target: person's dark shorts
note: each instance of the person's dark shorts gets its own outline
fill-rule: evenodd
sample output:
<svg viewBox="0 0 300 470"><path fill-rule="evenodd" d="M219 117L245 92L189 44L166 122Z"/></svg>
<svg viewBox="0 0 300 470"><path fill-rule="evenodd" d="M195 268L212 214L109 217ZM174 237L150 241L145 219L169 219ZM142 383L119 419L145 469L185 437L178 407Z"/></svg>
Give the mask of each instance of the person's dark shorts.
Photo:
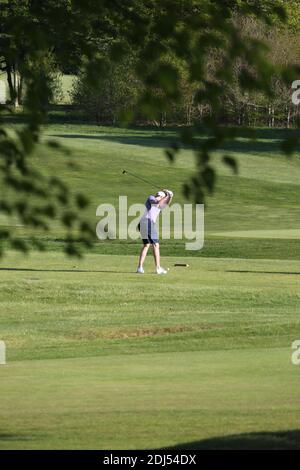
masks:
<svg viewBox="0 0 300 470"><path fill-rule="evenodd" d="M159 243L159 240L157 230L155 224L149 219L144 219L138 224L138 228L141 234L143 244L155 244Z"/></svg>

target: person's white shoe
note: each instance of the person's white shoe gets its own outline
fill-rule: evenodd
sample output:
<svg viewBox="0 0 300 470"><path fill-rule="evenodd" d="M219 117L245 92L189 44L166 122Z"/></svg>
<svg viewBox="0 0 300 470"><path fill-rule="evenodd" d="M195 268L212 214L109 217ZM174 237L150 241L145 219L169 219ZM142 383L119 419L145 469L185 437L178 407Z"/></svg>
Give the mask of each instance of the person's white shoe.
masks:
<svg viewBox="0 0 300 470"><path fill-rule="evenodd" d="M168 271L161 267L160 267L156 269L156 273L159 274L167 274Z"/></svg>
<svg viewBox="0 0 300 470"><path fill-rule="evenodd" d="M142 267L138 267L136 272L140 274L144 274L144 269Z"/></svg>

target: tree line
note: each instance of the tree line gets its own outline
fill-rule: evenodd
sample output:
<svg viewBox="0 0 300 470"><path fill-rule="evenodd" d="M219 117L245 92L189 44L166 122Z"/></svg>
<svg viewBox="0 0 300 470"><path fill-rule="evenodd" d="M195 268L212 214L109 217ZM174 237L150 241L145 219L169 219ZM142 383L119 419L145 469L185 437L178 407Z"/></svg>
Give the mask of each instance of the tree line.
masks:
<svg viewBox="0 0 300 470"><path fill-rule="evenodd" d="M70 93L74 108L82 118L98 124L114 125L120 122L125 113L129 113L134 124L152 124L162 127L169 125L183 125L190 126L195 122L200 122L214 111L210 102L199 102L197 96L201 91L202 84L191 79L186 61L167 50L161 58L165 65L173 67L178 76L178 99L169 101L168 106L162 110L152 119L138 107L138 97L146 91L146 85L137 70L138 59L138 49L128 49L120 61L116 62L114 57L110 57L108 43L115 41L104 27L97 34L93 31L93 38L97 43L98 52L106 58L106 66L101 77L97 77L97 84L90 82L90 73L80 67L81 60L77 57L78 51L69 51L72 59L58 61L54 51L49 50L43 58L45 72L51 92L50 101L55 101L56 97L62 94L59 77L63 73L74 73L77 78ZM274 66L272 81L273 93L270 97L255 88L244 90L240 80L244 77L251 77L251 64L240 57L233 65L231 81L218 80L224 89L221 103L216 117L219 123L242 126L290 127L296 125L300 112L300 107L293 104L291 100L292 93L291 84L286 83L276 72L276 67L292 63L300 66L300 42L299 38L300 6L295 0L290 0L285 3L289 19L284 26L277 20L270 26L259 18L235 12L232 19L244 35L266 45L266 54ZM2 43L4 53L1 57L1 70L6 73L10 97L8 103L17 108L23 104L25 93L23 67L27 60L26 44L12 44L10 40L4 36ZM3 28L12 29L18 14L27 15L30 24L29 1L19 1L6 2L6 25L3 21ZM205 66L208 78L213 77L216 69L222 63L224 56L223 52L217 51L212 46L211 54L207 55ZM57 36L55 47L63 48ZM155 93L161 93L158 88Z"/></svg>
<svg viewBox="0 0 300 470"><path fill-rule="evenodd" d="M235 23L243 29L243 33L266 45L267 54L274 67L272 79L272 91L268 96L255 88L244 90L241 84L243 74L249 78L251 73L251 65L241 58L233 64L233 80L229 83L219 80L224 89L221 104L216 117L219 123L242 126L292 127L296 125L300 115L300 107L292 103L292 83L286 83L284 79L276 74L276 67L291 63L300 66L300 46L299 31L295 24L295 16L284 28L279 24L272 28L257 19L235 15ZM109 62L105 76L96 89L88 85L85 74L79 75L75 83L71 94L74 107L83 118L99 124L116 125L124 112L131 110L134 124L150 124L162 127L169 125L182 125L191 126L195 122L201 122L206 117L211 115L213 108L210 103L197 100L197 96L201 91L201 83L191 81L185 63L167 53L163 59L166 65L170 64L176 68L178 75L178 82L180 99L171 101L168 107L157 114L156 118L151 120L138 109L138 97L145 89L145 84L140 80L136 70L136 57L132 54L127 54L120 63ZM222 62L223 56L213 51L207 58L206 65L208 75L214 76L214 71ZM300 6L297 4L297 11L300 12ZM294 15L296 9L291 9Z"/></svg>

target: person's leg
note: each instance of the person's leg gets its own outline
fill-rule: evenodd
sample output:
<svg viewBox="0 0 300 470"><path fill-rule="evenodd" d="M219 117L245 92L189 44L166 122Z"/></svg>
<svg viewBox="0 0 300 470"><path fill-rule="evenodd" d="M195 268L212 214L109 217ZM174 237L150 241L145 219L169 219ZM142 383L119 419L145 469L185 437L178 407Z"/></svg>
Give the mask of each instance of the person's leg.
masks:
<svg viewBox="0 0 300 470"><path fill-rule="evenodd" d="M138 268L143 268L143 264L145 260L150 244L148 243L149 244L144 244L141 250L139 258L139 263Z"/></svg>
<svg viewBox="0 0 300 470"><path fill-rule="evenodd" d="M154 243L152 246L154 259L155 263L156 269L159 269L160 267L160 248L159 243Z"/></svg>
<svg viewBox="0 0 300 470"><path fill-rule="evenodd" d="M153 252L153 254L155 262L156 270L157 274L167 274L167 270L166 270L160 266L160 247L159 242L152 244Z"/></svg>

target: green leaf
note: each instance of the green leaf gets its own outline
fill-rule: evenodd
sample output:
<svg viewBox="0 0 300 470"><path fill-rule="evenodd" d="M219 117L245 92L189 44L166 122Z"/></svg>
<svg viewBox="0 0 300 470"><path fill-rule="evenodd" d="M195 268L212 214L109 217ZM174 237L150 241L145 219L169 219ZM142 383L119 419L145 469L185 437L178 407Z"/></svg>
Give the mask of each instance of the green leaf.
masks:
<svg viewBox="0 0 300 470"><path fill-rule="evenodd" d="M201 177L205 185L208 189L210 193L212 193L214 189L216 176L215 174L215 170L211 167L207 166L201 173Z"/></svg>
<svg viewBox="0 0 300 470"><path fill-rule="evenodd" d="M223 157L223 161L225 165L229 166L235 174L238 174L238 165L236 159L230 156L224 155Z"/></svg>
<svg viewBox="0 0 300 470"><path fill-rule="evenodd" d="M289 138L282 142L281 144L281 148L283 152L290 156L297 150L299 150L300 141L299 137L289 137Z"/></svg>
<svg viewBox="0 0 300 470"><path fill-rule="evenodd" d="M89 201L87 197L83 194L81 193L77 193L75 197L76 199L76 203L78 207L82 209L87 207L89 205Z"/></svg>

